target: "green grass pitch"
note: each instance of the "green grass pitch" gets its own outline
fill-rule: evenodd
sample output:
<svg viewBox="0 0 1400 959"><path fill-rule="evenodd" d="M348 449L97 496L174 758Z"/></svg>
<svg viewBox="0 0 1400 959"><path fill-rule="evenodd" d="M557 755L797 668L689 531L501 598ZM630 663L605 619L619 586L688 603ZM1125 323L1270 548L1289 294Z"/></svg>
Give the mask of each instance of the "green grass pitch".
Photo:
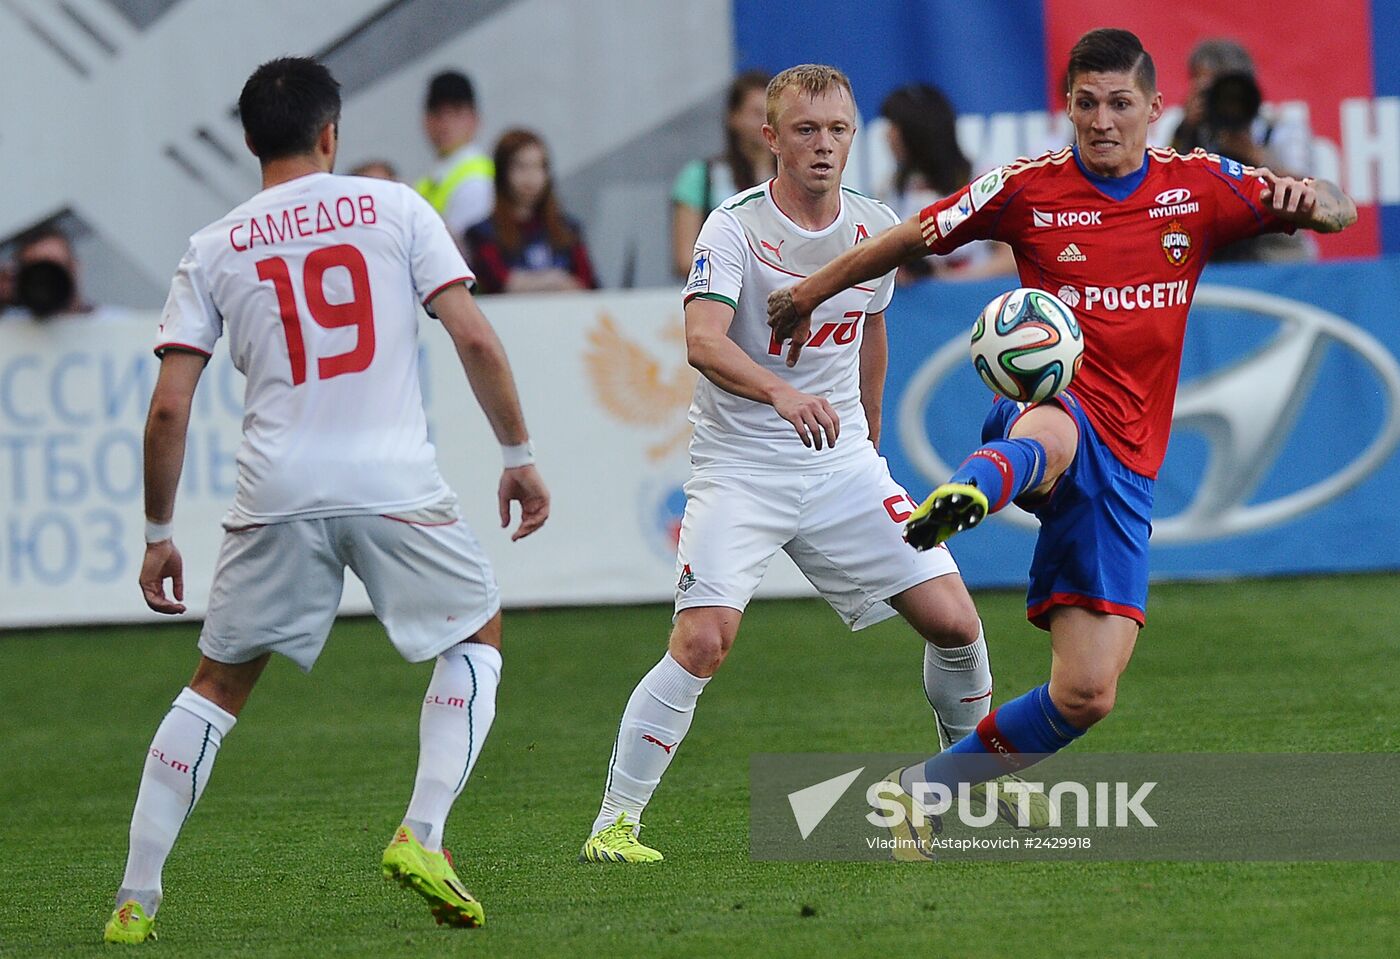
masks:
<svg viewBox="0 0 1400 959"><path fill-rule="evenodd" d="M430 667L403 665L370 619L342 622L311 678L276 660L220 754L208 789L167 866L159 942L143 947L149 955L226 957L421 956L657 955L1400 956L1400 863L831 864L749 862L747 848L747 756L754 751L923 751L936 740L920 682L921 645L898 620L852 636L820 602L760 602L751 608L733 655L702 699L694 726L648 813L648 834L669 861L641 868L578 865L574 857L595 812L617 720L631 688L662 651L670 611L663 607L510 613L499 715L483 756L447 827L461 874L487 906L488 926L478 931L437 928L418 899L379 878L376 862L407 802L416 756L417 715ZM115 956L99 938L124 861L127 826L146 743L195 662L195 624L0 634L0 956ZM1150 624L1121 687L1118 710L1078 748L1112 751L1392 751L1400 747L1400 671L1395 670L1400 575L1156 587ZM1048 643L1024 621L1018 594L980 594L1001 701L1047 676Z"/></svg>

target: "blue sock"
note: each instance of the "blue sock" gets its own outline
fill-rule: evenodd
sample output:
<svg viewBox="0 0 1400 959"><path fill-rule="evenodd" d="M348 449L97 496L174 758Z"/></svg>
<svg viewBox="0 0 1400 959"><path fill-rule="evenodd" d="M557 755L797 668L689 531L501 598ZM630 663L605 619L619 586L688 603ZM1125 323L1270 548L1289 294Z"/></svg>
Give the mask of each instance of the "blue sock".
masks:
<svg viewBox="0 0 1400 959"><path fill-rule="evenodd" d="M1027 767L1072 743L1085 732L1069 723L1050 699L1048 684L1044 684L998 707L981 720L974 732L927 761L923 767L923 782L943 784L955 796L960 782L975 783L991 779L1008 771Z"/></svg>
<svg viewBox="0 0 1400 959"><path fill-rule="evenodd" d="M990 506L989 512L997 512L1021 494L1040 485L1044 478L1046 463L1046 453L1040 441L1028 438L1007 438L990 441L975 451L956 469L949 482L975 485L987 496Z"/></svg>

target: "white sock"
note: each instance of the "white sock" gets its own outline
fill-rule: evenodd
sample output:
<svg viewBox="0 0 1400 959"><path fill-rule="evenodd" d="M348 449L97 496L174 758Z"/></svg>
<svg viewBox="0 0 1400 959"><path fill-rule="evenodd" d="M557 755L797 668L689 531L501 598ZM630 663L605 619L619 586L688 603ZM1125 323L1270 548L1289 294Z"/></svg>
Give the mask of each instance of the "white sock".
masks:
<svg viewBox="0 0 1400 959"><path fill-rule="evenodd" d="M981 625L979 621L979 635L974 643L962 647L942 648L926 642L923 673L926 696L934 711L941 747L945 748L972 733L977 725L990 711L992 683L988 654Z"/></svg>
<svg viewBox="0 0 1400 959"><path fill-rule="evenodd" d="M161 902L161 871L183 824L193 810L206 785L221 741L236 723L236 718L188 687L180 692L158 729L148 751L130 827L129 852L125 873L116 901L118 906L130 898L139 901L148 915L153 915Z"/></svg>
<svg viewBox="0 0 1400 959"><path fill-rule="evenodd" d="M453 803L462 791L482 749L496 712L496 697L502 666L501 652L481 642L461 642L438 656L420 715L420 754L414 789L404 820L427 850L441 851L444 824Z"/></svg>
<svg viewBox="0 0 1400 959"><path fill-rule="evenodd" d="M594 833L615 822L620 814L626 813L633 822L639 822L643 811L691 724L696 701L710 679L693 676L668 653L642 679L632 694L624 711L615 743L602 805L592 829Z"/></svg>

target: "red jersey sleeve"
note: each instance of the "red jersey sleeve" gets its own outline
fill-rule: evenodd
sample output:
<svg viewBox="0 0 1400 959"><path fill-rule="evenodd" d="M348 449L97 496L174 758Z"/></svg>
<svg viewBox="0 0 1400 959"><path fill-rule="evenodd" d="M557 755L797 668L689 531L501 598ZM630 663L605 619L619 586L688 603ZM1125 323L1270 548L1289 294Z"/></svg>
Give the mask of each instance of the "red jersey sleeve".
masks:
<svg viewBox="0 0 1400 959"><path fill-rule="evenodd" d="M1206 174L1214 195L1216 215L1213 225L1213 244L1217 248L1239 240L1269 232L1285 232L1291 234L1297 230L1295 225L1276 216L1259 197L1268 182L1256 174L1255 169L1228 158L1207 154Z"/></svg>
<svg viewBox="0 0 1400 959"><path fill-rule="evenodd" d="M919 216L924 242L931 253L946 254L967 243L978 240L995 239L1002 218L1018 191L1008 184L1009 167L999 167L976 179L967 186L923 209Z"/></svg>

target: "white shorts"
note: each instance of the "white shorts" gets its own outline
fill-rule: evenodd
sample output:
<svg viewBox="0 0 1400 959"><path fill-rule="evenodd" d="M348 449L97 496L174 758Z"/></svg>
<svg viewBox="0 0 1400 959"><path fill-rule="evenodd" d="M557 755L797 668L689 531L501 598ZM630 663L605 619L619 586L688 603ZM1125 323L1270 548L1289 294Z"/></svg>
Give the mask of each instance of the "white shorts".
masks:
<svg viewBox="0 0 1400 959"><path fill-rule="evenodd" d="M479 631L500 609L499 593L489 561L453 502L402 518L362 515L290 521L227 531L221 544L199 649L210 658L223 663L243 663L270 651L283 654L308 672L322 651L339 605L347 565L365 585L375 613L398 651L411 663L427 660Z"/></svg>
<svg viewBox="0 0 1400 959"><path fill-rule="evenodd" d="M922 582L959 571L946 547L919 553L903 541L903 522L916 505L892 478L884 459L872 454L870 458L839 472L812 475L720 473L710 470L694 474L684 487L687 499L678 546L675 611L712 605L744 610L776 552L782 548L852 630L864 628L896 614L885 600Z"/></svg>

